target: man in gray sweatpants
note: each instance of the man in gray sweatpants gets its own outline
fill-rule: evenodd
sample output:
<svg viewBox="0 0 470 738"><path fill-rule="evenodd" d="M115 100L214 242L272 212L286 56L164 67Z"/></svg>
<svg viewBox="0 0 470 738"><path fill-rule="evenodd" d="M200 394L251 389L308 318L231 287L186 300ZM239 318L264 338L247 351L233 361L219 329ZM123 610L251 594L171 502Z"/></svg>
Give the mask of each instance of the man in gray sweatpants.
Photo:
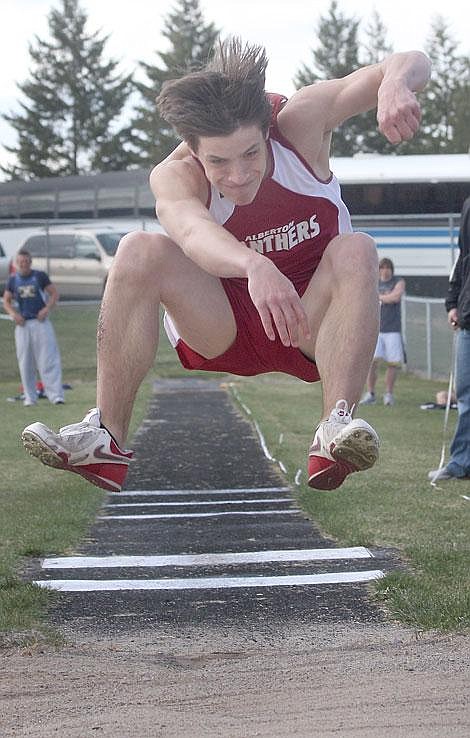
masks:
<svg viewBox="0 0 470 738"><path fill-rule="evenodd" d="M16 273L9 278L3 298L4 308L15 322L15 344L21 379L24 390L24 406L36 405L37 399L36 385L37 373L42 381L47 398L54 404L64 403L62 381L61 358L54 330L48 315L58 299L58 292L45 272L32 269L32 256L27 250L20 250L16 257ZM14 301L18 304L15 308Z"/></svg>

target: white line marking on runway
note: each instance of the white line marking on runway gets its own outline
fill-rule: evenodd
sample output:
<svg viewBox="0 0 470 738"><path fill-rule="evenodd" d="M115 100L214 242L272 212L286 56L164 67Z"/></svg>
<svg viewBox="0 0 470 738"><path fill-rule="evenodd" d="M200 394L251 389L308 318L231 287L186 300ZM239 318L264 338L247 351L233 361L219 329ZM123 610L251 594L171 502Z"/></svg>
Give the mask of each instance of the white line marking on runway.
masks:
<svg viewBox="0 0 470 738"><path fill-rule="evenodd" d="M290 498L264 499L234 500L221 500L181 502L152 502L130 503L113 503L105 505L106 508L125 508L148 507L174 507L179 506L183 507L194 506L232 505L246 505L268 503L292 503L294 499Z"/></svg>
<svg viewBox="0 0 470 738"><path fill-rule="evenodd" d="M131 515L116 515L98 516L97 520L131 520L154 519L198 518L207 517L233 516L274 515L284 515L301 513L300 509L292 508L293 509L260 511L231 511L215 512L197 513L153 514Z"/></svg>
<svg viewBox="0 0 470 738"><path fill-rule="evenodd" d="M204 495L233 494L256 494L280 492L281 493L286 493L290 492L290 488L286 487L268 487L264 488L231 488L187 490L178 489L172 490L132 490L128 491L124 490L120 492L110 492L108 496L112 497L116 496L120 497L125 496L150 496L155 495L159 496L182 495Z"/></svg>
<svg viewBox="0 0 470 738"><path fill-rule="evenodd" d="M253 423L258 435L263 452L267 459L273 462L277 461L270 453L263 435L261 431L260 427L257 421L253 419Z"/></svg>
<svg viewBox="0 0 470 738"><path fill-rule="evenodd" d="M289 586L304 586L311 585L366 582L383 577L385 572L379 570L372 571L328 573L312 575L231 577L193 578L192 579L176 578L149 580L128 580L124 579L108 580L41 580L33 582L38 586L65 592L79 592L129 590L183 590L206 589L239 588L259 588Z"/></svg>
<svg viewBox="0 0 470 738"><path fill-rule="evenodd" d="M210 553L198 554L156 555L139 555L87 556L80 556L45 558L42 564L43 569L102 568L125 568L177 566L209 566L227 564L260 563L304 561L315 561L370 558L374 556L366 547L352 547L350 548L330 548L291 550L274 550L247 552Z"/></svg>

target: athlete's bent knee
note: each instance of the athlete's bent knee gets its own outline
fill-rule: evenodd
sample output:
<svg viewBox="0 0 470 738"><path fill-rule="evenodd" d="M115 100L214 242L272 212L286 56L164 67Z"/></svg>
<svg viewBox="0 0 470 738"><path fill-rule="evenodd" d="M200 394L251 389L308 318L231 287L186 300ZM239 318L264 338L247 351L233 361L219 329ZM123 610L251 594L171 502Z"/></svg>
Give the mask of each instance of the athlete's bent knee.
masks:
<svg viewBox="0 0 470 738"><path fill-rule="evenodd" d="M368 233L358 232L351 235L354 241L354 248L360 251L361 255L371 259L374 263L376 262L378 264L377 246L375 241Z"/></svg>
<svg viewBox="0 0 470 738"><path fill-rule="evenodd" d="M125 235L120 242L113 262L112 271L114 279L123 279L133 282L154 282L165 259L170 258L175 247L167 236L163 234L140 231L134 231Z"/></svg>
<svg viewBox="0 0 470 738"><path fill-rule="evenodd" d="M326 250L325 255L329 261L333 270L343 276L350 273L353 277L363 274L378 276L378 259L376 243L372 237L365 233L359 232L358 233L346 234L341 235L332 240Z"/></svg>

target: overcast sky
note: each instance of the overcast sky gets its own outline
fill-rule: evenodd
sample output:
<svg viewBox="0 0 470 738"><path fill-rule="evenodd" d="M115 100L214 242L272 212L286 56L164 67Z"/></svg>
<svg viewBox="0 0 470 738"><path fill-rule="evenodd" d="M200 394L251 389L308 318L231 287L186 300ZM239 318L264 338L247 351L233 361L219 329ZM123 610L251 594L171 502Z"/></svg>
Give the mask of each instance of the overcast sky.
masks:
<svg viewBox="0 0 470 738"><path fill-rule="evenodd" d="M206 22L214 22L224 35L231 33L239 34L246 40L265 44L270 59L267 76L267 88L290 95L294 90L292 79L303 62L311 64L311 49L316 40L316 30L320 16L326 15L331 0L289 0L285 3L274 0L200 0ZM140 60L155 64L160 63L156 52L161 47L161 32L164 18L176 4L176 0L160 2L149 0L133 0L129 3L122 3L117 0L81 0L81 7L88 13L88 32L100 29L111 36L105 49L107 55L121 61L121 72L133 71ZM408 0L339 0L339 7L343 14L363 19L365 26L373 10L377 10L388 31L388 40L396 51L414 48L423 49L430 32L430 23L439 13L449 22L451 31L458 42L462 53L470 54L470 3L458 0L415 2ZM15 83L27 80L30 58L27 45L36 35L43 39L49 39L47 16L53 7L60 7L60 0L0 0L2 12L2 35L0 77L0 113L17 110L18 91ZM0 119L0 158L4 161L5 153L1 144L16 145L16 137L11 127Z"/></svg>

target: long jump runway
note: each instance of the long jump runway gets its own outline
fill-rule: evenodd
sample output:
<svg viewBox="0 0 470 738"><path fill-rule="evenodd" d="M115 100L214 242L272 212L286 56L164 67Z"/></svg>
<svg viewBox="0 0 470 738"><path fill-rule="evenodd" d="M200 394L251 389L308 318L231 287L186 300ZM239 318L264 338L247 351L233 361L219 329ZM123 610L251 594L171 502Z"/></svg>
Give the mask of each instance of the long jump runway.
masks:
<svg viewBox="0 0 470 738"><path fill-rule="evenodd" d="M194 379L157 381L149 412L134 441L137 461L132 465L124 493L108 495L89 536L75 556L45 558L35 582L61 592L51 617L56 623L73 623L76 628L113 632L163 624L231 624L272 627L278 622L379 621L382 615L368 595L367 585L396 563L388 551L371 551L361 546L342 549L321 536L314 524L297 507L292 494L273 464L267 459L250 424L239 415L225 391L217 382Z"/></svg>

